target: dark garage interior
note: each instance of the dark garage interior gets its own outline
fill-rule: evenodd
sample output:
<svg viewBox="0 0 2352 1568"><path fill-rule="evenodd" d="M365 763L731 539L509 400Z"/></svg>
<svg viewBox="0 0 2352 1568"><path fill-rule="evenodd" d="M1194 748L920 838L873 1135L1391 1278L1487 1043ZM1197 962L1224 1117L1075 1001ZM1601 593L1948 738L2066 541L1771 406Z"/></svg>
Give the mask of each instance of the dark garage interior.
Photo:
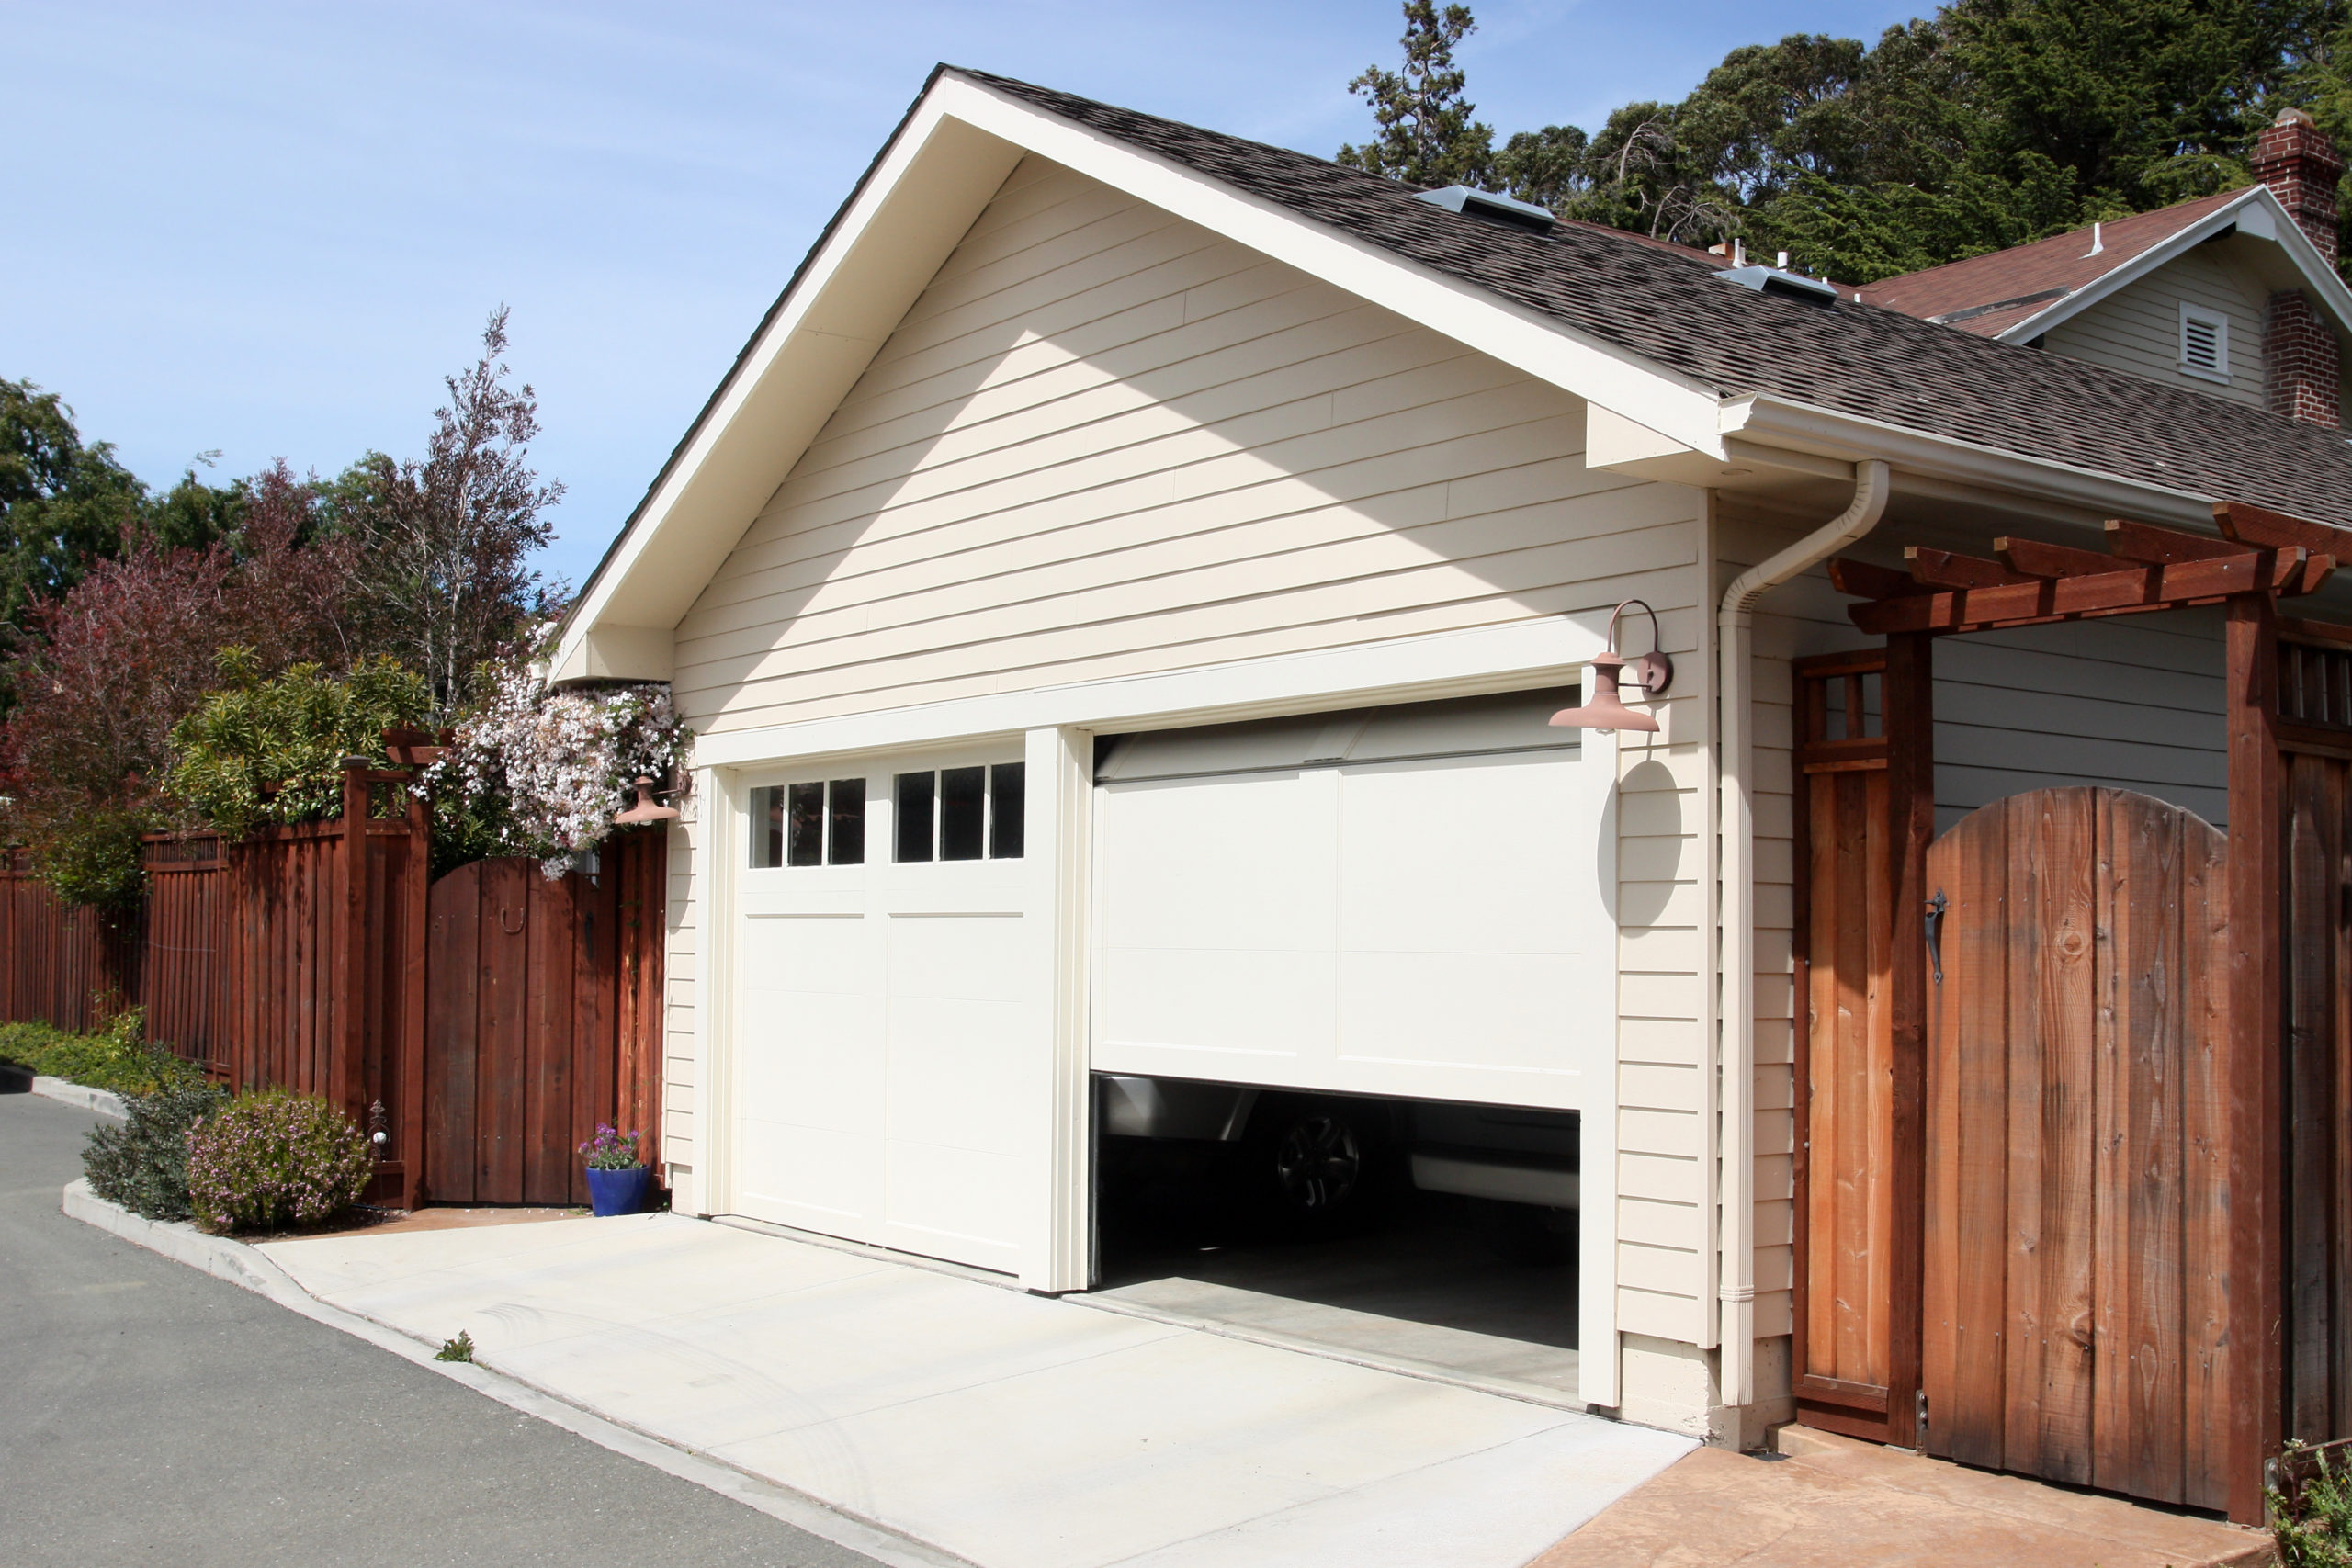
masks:
<svg viewBox="0 0 2352 1568"><path fill-rule="evenodd" d="M1242 1085L1102 1074L1096 1076L1096 1293L1108 1304L1556 1404L1577 1404L1577 1123L1576 1112L1311 1093Z"/></svg>

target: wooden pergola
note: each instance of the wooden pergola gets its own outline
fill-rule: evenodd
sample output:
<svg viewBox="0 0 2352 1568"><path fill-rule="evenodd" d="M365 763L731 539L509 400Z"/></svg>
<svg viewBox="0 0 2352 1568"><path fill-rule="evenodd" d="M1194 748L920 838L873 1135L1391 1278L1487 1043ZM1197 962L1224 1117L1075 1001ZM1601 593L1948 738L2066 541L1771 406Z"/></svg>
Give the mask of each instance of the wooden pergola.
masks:
<svg viewBox="0 0 2352 1568"><path fill-rule="evenodd" d="M2243 503L2215 505L2219 538L2123 519L2107 523L2104 552L2018 538L1996 539L1990 558L1915 546L1904 571L1842 558L1828 567L1857 628L1885 638L1884 649L1797 661L1799 1096L1795 1382L1803 1418L1847 1432L2260 1521L2263 1464L2289 1438L2352 1434L2352 628L2280 615L2279 602L2312 594L2352 553L2352 532ZM1947 1191L1928 1193L1935 1108L1928 1105L1930 1012L1957 1005L1939 984L1943 891L1927 881L1935 832L1931 645L1943 636L2217 605L2224 613L2228 814L2225 943L2214 948L2211 1026L2172 1019L2221 1103L2182 1109L2180 1086L2160 1082L2129 1114L2170 1117L2163 1135L2189 1140L2188 1176L2133 1175L2133 1205L2154 1186L2212 1183L2151 1235L2177 1242L2168 1257L2131 1232L2132 1269L2212 1320L2167 1325L2163 1307L2117 1309L2120 1326L2051 1323L2038 1296L1989 1329L1924 1296L1928 1279L1950 1280L1964 1246L2031 1247L2007 1214L1970 1211L1971 1172L1937 1167ZM2110 1370L2081 1432L2043 1410L2026 1376L1996 1370L2024 1335L2069 1349ZM2015 1383L1931 1411L1928 1388L1951 1389L1984 1362ZM2185 1384L2135 1371L2167 1355L2188 1361ZM1869 1129L1839 1125L1883 1082ZM1852 1267L1857 1235L1876 1248L1867 1280ZM2166 1420L2212 1423L2213 1435L2161 1431ZM1883 690L1867 724L1862 683L1874 675ZM1882 1291L1859 1328L1854 1298ZM2030 1093L2004 1114L2043 1115Z"/></svg>

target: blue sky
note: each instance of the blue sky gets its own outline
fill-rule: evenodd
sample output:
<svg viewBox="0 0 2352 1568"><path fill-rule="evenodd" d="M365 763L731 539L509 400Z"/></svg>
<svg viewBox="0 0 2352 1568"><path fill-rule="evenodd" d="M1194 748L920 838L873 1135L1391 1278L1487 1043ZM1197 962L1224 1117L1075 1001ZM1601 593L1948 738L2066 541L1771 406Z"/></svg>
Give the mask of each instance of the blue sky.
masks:
<svg viewBox="0 0 2352 1568"><path fill-rule="evenodd" d="M507 4L120 5L0 0L0 99L17 155L0 312L0 373L63 393L86 437L108 439L149 483L166 484L201 451L220 452L215 477L248 473L275 457L329 474L371 446L403 457L420 450L444 373L469 360L485 314L501 300L513 309L511 363L541 396L540 468L569 486L548 569L581 581L800 257L939 59L976 66L1323 155L1369 130L1369 115L1344 85L1366 62L1395 64L1400 20L1394 0L1136 5L1037 0L987 5ZM1618 102L1681 96L1728 48L1806 29L1865 37L1930 6L1835 0L1640 6L1488 0L1461 56L1480 116L1502 133L1551 122L1596 126Z"/></svg>

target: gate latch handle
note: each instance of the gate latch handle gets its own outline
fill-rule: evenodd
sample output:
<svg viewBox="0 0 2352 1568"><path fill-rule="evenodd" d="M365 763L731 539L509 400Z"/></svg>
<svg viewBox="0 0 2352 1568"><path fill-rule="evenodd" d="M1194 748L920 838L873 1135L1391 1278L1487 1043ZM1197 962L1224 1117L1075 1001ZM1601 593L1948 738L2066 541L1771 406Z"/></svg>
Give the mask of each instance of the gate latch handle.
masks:
<svg viewBox="0 0 2352 1568"><path fill-rule="evenodd" d="M1940 985L1944 978L1940 952L1940 932L1948 904L1944 890L1939 889L1933 898L1928 901L1925 922L1927 938L1935 983Z"/></svg>

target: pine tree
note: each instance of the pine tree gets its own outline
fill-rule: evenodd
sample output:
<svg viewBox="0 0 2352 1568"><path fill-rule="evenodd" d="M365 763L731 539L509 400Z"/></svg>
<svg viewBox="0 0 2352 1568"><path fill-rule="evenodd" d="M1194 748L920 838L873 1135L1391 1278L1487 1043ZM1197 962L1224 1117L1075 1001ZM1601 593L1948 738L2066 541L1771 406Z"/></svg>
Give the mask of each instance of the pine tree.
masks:
<svg viewBox="0 0 2352 1568"><path fill-rule="evenodd" d="M1350 92L1368 98L1381 134L1363 147L1342 146L1337 161L1387 177L1430 187L1459 184L1485 186L1493 177L1492 128L1474 120L1475 106L1464 97L1465 75L1452 58L1454 46L1476 28L1468 6L1452 3L1440 11L1432 0L1404 0L1403 70L1394 73L1371 64L1349 84Z"/></svg>

